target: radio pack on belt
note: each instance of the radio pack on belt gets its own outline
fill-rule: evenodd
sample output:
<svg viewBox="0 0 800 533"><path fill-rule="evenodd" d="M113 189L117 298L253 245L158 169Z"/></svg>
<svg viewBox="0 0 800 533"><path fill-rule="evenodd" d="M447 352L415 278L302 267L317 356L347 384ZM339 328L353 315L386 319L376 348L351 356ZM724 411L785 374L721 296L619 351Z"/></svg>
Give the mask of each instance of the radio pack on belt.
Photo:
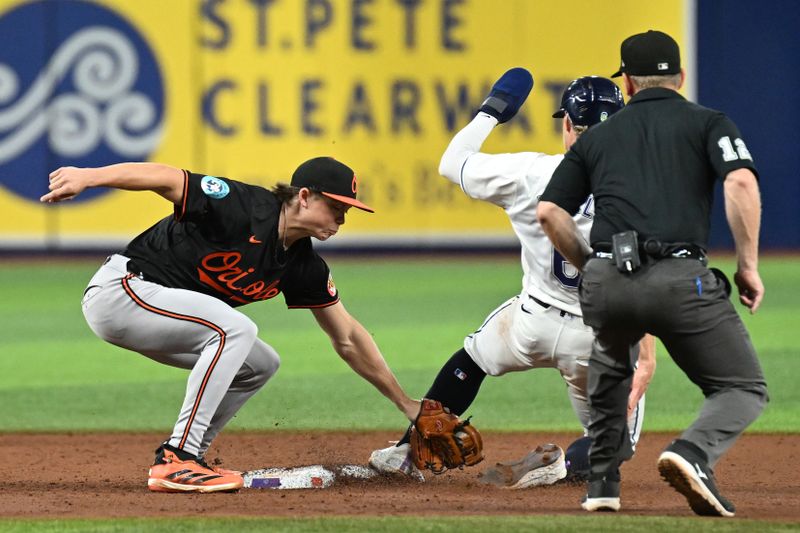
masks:
<svg viewBox="0 0 800 533"><path fill-rule="evenodd" d="M641 265L641 259L639 255L638 236L637 232L633 230L619 233L612 235L612 249L617 268L620 272L629 273L636 271Z"/></svg>

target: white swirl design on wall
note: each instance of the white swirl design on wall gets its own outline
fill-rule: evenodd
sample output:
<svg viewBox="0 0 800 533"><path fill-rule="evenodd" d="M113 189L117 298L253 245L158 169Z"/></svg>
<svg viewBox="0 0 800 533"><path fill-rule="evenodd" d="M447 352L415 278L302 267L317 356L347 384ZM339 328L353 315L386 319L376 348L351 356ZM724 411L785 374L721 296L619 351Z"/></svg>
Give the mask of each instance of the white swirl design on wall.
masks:
<svg viewBox="0 0 800 533"><path fill-rule="evenodd" d="M13 160L46 133L51 149L58 155L74 158L89 154L104 140L114 152L121 156L133 158L146 156L155 149L161 139L162 125L158 123L156 106L148 96L131 90L139 71L139 63L134 46L122 33L107 27L94 26L83 29L62 44L36 79L27 93L18 97L20 79L9 65L0 63L0 105L14 104L0 112L0 135L6 135L0 142L0 164ZM75 92L54 96L55 88L71 73Z"/></svg>

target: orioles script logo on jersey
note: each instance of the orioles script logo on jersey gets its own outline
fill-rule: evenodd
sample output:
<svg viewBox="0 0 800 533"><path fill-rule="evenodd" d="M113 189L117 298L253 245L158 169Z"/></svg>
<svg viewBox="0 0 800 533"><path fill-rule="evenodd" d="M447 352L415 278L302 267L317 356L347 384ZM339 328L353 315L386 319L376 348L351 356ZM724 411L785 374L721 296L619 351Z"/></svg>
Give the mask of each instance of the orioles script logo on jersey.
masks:
<svg viewBox="0 0 800 533"><path fill-rule="evenodd" d="M268 284L262 280L245 279L256 271L253 267L243 268L238 266L242 258L241 254L237 252L215 252L204 257L201 262L201 266L197 269L200 282L212 288L218 292L229 296L231 300L241 303L248 303L270 299L278 295L281 291L278 287L279 279Z"/></svg>

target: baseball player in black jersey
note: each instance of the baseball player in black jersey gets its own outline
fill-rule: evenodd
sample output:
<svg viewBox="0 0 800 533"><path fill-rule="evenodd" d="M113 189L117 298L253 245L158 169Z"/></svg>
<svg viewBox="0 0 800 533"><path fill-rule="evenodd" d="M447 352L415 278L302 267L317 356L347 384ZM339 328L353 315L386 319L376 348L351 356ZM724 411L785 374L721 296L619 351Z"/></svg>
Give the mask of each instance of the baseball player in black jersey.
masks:
<svg viewBox="0 0 800 533"><path fill-rule="evenodd" d="M149 473L148 488L160 492L211 492L237 490L244 482L240 472L207 466L203 458L212 440L248 399L276 373L280 360L275 350L257 337L257 326L235 307L284 295L288 308L309 308L339 355L358 373L395 404L412 421L420 405L404 393L368 332L344 309L326 263L313 249L310 237L324 241L337 233L351 207L370 212L374 211L356 198L357 180L351 168L329 157L317 157L298 166L289 185L279 184L270 190L225 178L203 175L155 163L125 163L99 168L62 167L50 174L50 192L41 198L44 203L71 199L86 188L102 186L128 190L152 190L174 204L174 212L134 239L121 254L111 255L89 283L82 300L83 313L91 329L102 339L168 365L190 370L185 399L171 436L156 451L156 460Z"/></svg>
<svg viewBox="0 0 800 533"><path fill-rule="evenodd" d="M555 171L537 206L538 219L558 250L584 274L578 293L585 320L597 332L589 363L591 466L588 489L581 506L588 511L619 510L621 445L625 440L625 404L633 369L631 351L645 332L659 337L676 363L706 397L696 421L662 452L657 465L663 478L683 496L696 514L732 517L736 509L717 489L713 467L750 423L758 417L768 401L766 385L752 342L727 293L728 283L707 267L706 252L715 180L722 179L727 219L736 244L737 268L735 279L742 303L755 313L765 292L758 270L758 237L761 208L756 170L752 158L735 124L722 113L688 102L678 92L684 81L678 44L665 33L653 30L628 37L622 44L620 72L630 99L627 106L600 126L589 131L577 141ZM595 198L595 217L590 237L592 251L586 248L571 217L590 192Z"/></svg>

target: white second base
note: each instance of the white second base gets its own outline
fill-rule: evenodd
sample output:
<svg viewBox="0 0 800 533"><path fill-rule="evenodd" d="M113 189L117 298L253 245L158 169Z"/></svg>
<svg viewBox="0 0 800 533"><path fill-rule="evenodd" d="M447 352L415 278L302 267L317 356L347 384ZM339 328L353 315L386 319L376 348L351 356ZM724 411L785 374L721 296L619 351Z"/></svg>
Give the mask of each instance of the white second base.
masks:
<svg viewBox="0 0 800 533"><path fill-rule="evenodd" d="M250 471L243 473L244 483L244 488L273 489L296 489L327 488L334 484L336 480L353 479L368 479L378 476L377 472L368 467L360 465L341 465L330 467L319 465L312 465L290 468L272 468Z"/></svg>

